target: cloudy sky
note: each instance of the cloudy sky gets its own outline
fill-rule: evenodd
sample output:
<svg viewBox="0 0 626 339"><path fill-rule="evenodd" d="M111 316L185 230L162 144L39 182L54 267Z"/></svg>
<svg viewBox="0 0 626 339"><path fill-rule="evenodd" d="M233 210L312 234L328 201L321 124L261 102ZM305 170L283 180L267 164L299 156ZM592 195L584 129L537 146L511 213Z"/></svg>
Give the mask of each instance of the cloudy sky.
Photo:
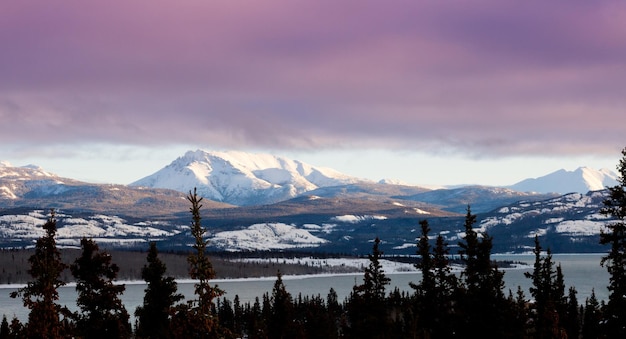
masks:
<svg viewBox="0 0 626 339"><path fill-rule="evenodd" d="M188 150L238 150L283 155L369 179L394 178L417 184L511 184L528 177L537 177L562 168L573 170L579 166L614 169L626 140L626 1L369 1L365 0L177 1L35 1L3 1L0 8L0 159L19 166L33 163L59 175L90 181L127 184L160 169Z"/></svg>

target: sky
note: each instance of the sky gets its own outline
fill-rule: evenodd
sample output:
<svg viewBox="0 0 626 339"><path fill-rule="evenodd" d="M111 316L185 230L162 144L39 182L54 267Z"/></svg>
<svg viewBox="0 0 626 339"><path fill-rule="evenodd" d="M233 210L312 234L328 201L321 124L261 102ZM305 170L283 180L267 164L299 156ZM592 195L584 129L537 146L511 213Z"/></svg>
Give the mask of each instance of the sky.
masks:
<svg viewBox="0 0 626 339"><path fill-rule="evenodd" d="M159 170L189 150L233 150L283 155L318 166L330 167L350 175L375 180L387 178L414 184L450 185L459 184L507 185L562 169L573 170L580 166L615 169L626 141L626 1L384 1L198 0L54 1L33 0L0 2L0 159L16 166L34 164L58 175L93 182L128 184Z"/></svg>

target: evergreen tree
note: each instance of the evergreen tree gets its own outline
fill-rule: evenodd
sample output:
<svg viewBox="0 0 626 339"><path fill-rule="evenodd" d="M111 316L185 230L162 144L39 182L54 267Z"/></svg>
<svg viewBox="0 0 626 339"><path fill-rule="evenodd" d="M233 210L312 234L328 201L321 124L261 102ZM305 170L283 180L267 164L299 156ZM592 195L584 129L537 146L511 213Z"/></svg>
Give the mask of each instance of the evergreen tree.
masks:
<svg viewBox="0 0 626 339"><path fill-rule="evenodd" d="M210 338L222 336L220 332L219 325L214 305L214 300L223 295L224 292L216 286L211 286L210 280L216 276L211 262L206 253L207 242L204 238L206 231L201 224L201 217L200 213L202 198L197 196L197 191L195 187L193 192L189 192L187 199L191 204L190 210L192 217L191 233L194 239L194 243L193 247L195 252L189 255L187 260L190 266L190 278L199 281L194 284L194 291L197 299L189 301L187 305L181 305L177 307L176 314L173 320L173 327L176 329L174 334L176 337L197 338Z"/></svg>
<svg viewBox="0 0 626 339"><path fill-rule="evenodd" d="M590 297L586 299L585 304L583 317L582 332L582 338L587 339L591 339L600 338L604 336L600 333L602 318L602 314L599 303L596 297L594 289Z"/></svg>
<svg viewBox="0 0 626 339"><path fill-rule="evenodd" d="M349 321L349 328L346 329L348 336L352 338L385 338L386 334L385 330L388 326L388 320L385 302L385 286L390 283L390 279L385 275L380 262L383 252L379 250L380 240L377 236L374 241L372 254L368 254L369 264L367 268L365 268L363 284L354 286L349 299L348 309Z"/></svg>
<svg viewBox="0 0 626 339"><path fill-rule="evenodd" d="M108 252L100 250L96 242L91 239L82 238L81 243L82 253L69 268L76 280L77 302L80 311L75 314L76 322L76 331L79 336L90 338L130 338L132 333L128 314L120 298L125 289L125 285L115 285L114 281L119 271L119 267L111 262L112 258Z"/></svg>
<svg viewBox="0 0 626 339"><path fill-rule="evenodd" d="M416 290L415 296L416 302L417 328L421 337L430 337L443 338L452 336L455 330L454 322L452 318L453 302L453 295L456 288L456 277L450 271L447 246L441 234L437 237L436 246L433 250L429 243L429 236L430 228L427 221L423 219L420 223L422 232L417 245L417 253L421 259L419 263L415 265L422 273L422 281L418 284L410 283L411 287Z"/></svg>
<svg viewBox="0 0 626 339"><path fill-rule="evenodd" d="M291 338L295 337L295 331L293 325L294 314L292 298L291 294L286 289L282 279L282 275L279 271L277 274L277 278L273 287L270 303L270 316L268 320L268 338Z"/></svg>
<svg viewBox="0 0 626 339"><path fill-rule="evenodd" d="M10 330L8 321L7 320L6 315L3 315L3 318L0 327L0 339L5 339L9 338L10 334Z"/></svg>
<svg viewBox="0 0 626 339"><path fill-rule="evenodd" d="M608 255L602 258L601 264L606 267L610 277L608 289L609 293L608 301L604 310L604 314L606 322L605 334L609 337L616 338L626 338L626 147L622 151L622 157L617 167L618 173L618 185L609 188L609 197L604 200L604 207L601 212L606 215L611 217L615 220L607 225L608 232L603 232L600 236L600 243L604 245L610 245L610 249Z"/></svg>
<svg viewBox="0 0 626 339"><path fill-rule="evenodd" d="M545 258L541 256L542 249L537 236L535 236L535 246L533 251L535 255L535 259L534 268L532 273L525 273L525 277L532 279L532 285L530 288L530 292L534 300L533 308L534 310L532 319L533 321L534 337L538 338L550 338L561 331L561 326L559 320L559 314L565 315L565 303L563 277L560 266L555 270L551 252L548 248Z"/></svg>
<svg viewBox="0 0 626 339"><path fill-rule="evenodd" d="M177 284L173 277L165 277L166 270L166 266L158 257L157 247L155 242L151 242L147 257L147 264L142 269L142 277L147 285L145 292L143 305L138 307L135 312L137 319L136 337L141 338L171 338L170 320L174 304L184 298L182 295L177 293Z"/></svg>
<svg viewBox="0 0 626 339"><path fill-rule="evenodd" d="M565 328L568 338L578 338L580 334L580 323L579 306L577 298L577 291L574 287L570 287L568 295L568 302L565 317L563 320L563 327Z"/></svg>
<svg viewBox="0 0 626 339"><path fill-rule="evenodd" d="M390 283L390 279L384 273L380 259L382 258L383 252L379 250L380 240L377 236L374 241L372 254L368 254L369 264L367 268L365 268L363 284L355 287L355 291L367 299L381 301L385 299L385 287Z"/></svg>
<svg viewBox="0 0 626 339"><path fill-rule="evenodd" d="M58 288L66 284L59 279L62 272L68 266L62 262L60 253L56 245L55 235L57 230L54 210L51 210L49 218L43 226L46 234L36 241L35 252L28 260L31 266L28 272L33 278L26 286L11 294L12 299L21 296L25 307L30 309L28 320L24 330L28 338L59 338L65 335L65 330L62 324L61 314L67 314L66 310L56 303L59 299Z"/></svg>
<svg viewBox="0 0 626 339"><path fill-rule="evenodd" d="M9 326L10 331L10 335L9 338L14 339L18 339L29 338L25 332L24 326L22 324L17 317L14 316Z"/></svg>
<svg viewBox="0 0 626 339"><path fill-rule="evenodd" d="M504 283L503 278L504 273L499 271L496 264L491 260L492 238L485 233L479 235L472 227L477 221L476 215L472 214L468 205L464 226L465 232L464 241L459 243L461 259L465 265L462 275L464 288L460 306L464 322L460 328L461 335L467 337L484 337L495 338L502 335L507 319L503 319L506 314L500 310L506 308L506 299L503 292Z"/></svg>

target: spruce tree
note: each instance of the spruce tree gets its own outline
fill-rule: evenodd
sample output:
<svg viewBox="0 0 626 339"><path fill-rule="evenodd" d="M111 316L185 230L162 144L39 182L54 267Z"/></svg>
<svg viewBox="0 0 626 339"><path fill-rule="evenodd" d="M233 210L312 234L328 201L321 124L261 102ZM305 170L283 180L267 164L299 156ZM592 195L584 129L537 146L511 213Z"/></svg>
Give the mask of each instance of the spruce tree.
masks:
<svg viewBox="0 0 626 339"><path fill-rule="evenodd" d="M3 315L2 321L0 327L0 339L4 339L9 338L10 334L10 330L8 320L7 321L6 315Z"/></svg>
<svg viewBox="0 0 626 339"><path fill-rule="evenodd" d="M533 251L535 255L535 259L534 268L532 273L525 272L525 277L531 279L532 285L530 288L530 292L534 300L532 317L534 334L535 338L551 338L565 330L559 319L566 316L567 300L565 292L564 280L560 265L555 268L550 249L547 250L545 257L541 257L542 249L537 236L535 236L535 246Z"/></svg>
<svg viewBox="0 0 626 339"><path fill-rule="evenodd" d="M437 237L435 249L431 248L429 241L430 228L426 219L420 223L422 232L417 245L417 253L420 257L420 261L415 266L421 271L422 281L418 284L410 283L411 288L415 289L415 306L417 318L417 330L420 336L427 337L450 337L454 332L454 322L452 318L453 300L453 295L456 288L456 278L450 271L447 246L441 234Z"/></svg>
<svg viewBox="0 0 626 339"><path fill-rule="evenodd" d="M611 216L614 220L607 225L608 231L600 234L600 243L604 245L610 245L610 249L608 255L602 258L601 264L606 267L610 277L608 289L609 293L608 301L604 310L604 314L606 323L605 330L605 336L617 338L622 338L626 337L626 147L622 151L622 157L617 167L618 173L618 185L608 188L609 192L608 198L604 200L604 208L600 211L607 216Z"/></svg>
<svg viewBox="0 0 626 339"><path fill-rule="evenodd" d="M295 332L293 326L293 307L292 296L286 289L282 279L282 275L279 271L277 274L277 278L274 284L270 301L271 307L270 317L268 320L268 338L290 338L295 337Z"/></svg>
<svg viewBox="0 0 626 339"><path fill-rule="evenodd" d="M120 268L112 262L111 256L108 252L100 250L96 242L91 239L83 238L81 242L82 253L70 267L72 274L76 278L77 304L79 311L75 315L77 336L92 338L129 338L132 334L129 316L120 298L125 289L125 285L118 285L114 283Z"/></svg>
<svg viewBox="0 0 626 339"><path fill-rule="evenodd" d="M182 295L177 293L177 284L173 277L165 277L166 266L158 257L158 251L155 242L151 242L147 257L147 264L142 269L142 277L147 285L145 292L143 305L138 307L135 312L137 319L136 337L141 338L172 338L170 322L174 304L184 298Z"/></svg>
<svg viewBox="0 0 626 339"><path fill-rule="evenodd" d="M385 330L388 326L388 317L385 302L385 287L390 283L390 279L385 274L380 262L383 252L379 249L380 239L376 236L373 247L372 254L368 254L369 264L365 269L363 283L359 285L355 285L349 299L348 310L349 326L346 330L349 337L356 338L361 338L365 337L374 338L384 338L386 334Z"/></svg>
<svg viewBox="0 0 626 339"><path fill-rule="evenodd" d="M460 327L460 335L468 337L487 337L492 338L499 337L503 333L506 322L504 318L505 314L502 310L506 307L506 299L503 292L504 283L503 278L504 273L499 271L496 264L491 260L492 238L486 233L479 234L473 229L473 225L477 222L477 218L468 206L464 224L465 235L463 241L459 243L461 259L465 265L462 275L464 288L460 303L463 321Z"/></svg>
<svg viewBox="0 0 626 339"><path fill-rule="evenodd" d="M43 226L46 234L36 241L35 252L28 260L31 266L28 272L33 278L26 286L9 295L13 298L21 296L25 307L30 309L28 320L24 330L28 338L59 338L65 336L65 330L62 323L61 314L66 312L57 302L59 298L58 288L66 284L59 277L67 265L62 262L60 253L56 245L55 235L57 230L56 226L55 211L51 209L49 218Z"/></svg>
<svg viewBox="0 0 626 339"><path fill-rule="evenodd" d="M215 310L214 301L225 293L217 286L212 286L209 280L215 278L215 272L209 258L206 254L207 242L204 238L206 231L201 222L200 210L202 206L202 198L197 195L197 191L195 187L193 192L189 192L187 199L191 204L190 211L192 215L191 234L194 239L194 245L192 246L195 251L188 256L187 260L190 267L189 272L191 279L199 281L194 284L195 300L190 300L187 305L178 305L172 325L175 330L175 337L200 338L212 338L224 335L220 331L219 324Z"/></svg>
<svg viewBox="0 0 626 339"><path fill-rule="evenodd" d="M563 320L563 327L565 328L568 338L578 338L580 334L580 323L581 323L579 311L579 306L577 298L577 291L575 287L570 287L568 294L568 301L565 316Z"/></svg>
<svg viewBox="0 0 626 339"><path fill-rule="evenodd" d="M585 303L582 328L581 332L584 339L592 339L605 337L601 333L601 324L603 316L600 307L600 305L596 297L594 289L592 291L591 296L586 299Z"/></svg>

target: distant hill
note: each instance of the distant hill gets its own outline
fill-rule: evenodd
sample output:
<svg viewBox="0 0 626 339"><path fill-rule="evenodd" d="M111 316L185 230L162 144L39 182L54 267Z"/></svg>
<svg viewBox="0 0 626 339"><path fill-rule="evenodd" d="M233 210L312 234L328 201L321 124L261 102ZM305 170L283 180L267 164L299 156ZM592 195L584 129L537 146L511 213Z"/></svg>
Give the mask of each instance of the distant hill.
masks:
<svg viewBox="0 0 626 339"><path fill-rule="evenodd" d="M571 193L585 193L604 189L608 186L613 186L617 185L617 174L607 169L596 170L588 167L580 167L573 171L567 171L562 169L541 177L526 179L508 187L514 190L525 192L552 193L558 193L562 194Z"/></svg>

